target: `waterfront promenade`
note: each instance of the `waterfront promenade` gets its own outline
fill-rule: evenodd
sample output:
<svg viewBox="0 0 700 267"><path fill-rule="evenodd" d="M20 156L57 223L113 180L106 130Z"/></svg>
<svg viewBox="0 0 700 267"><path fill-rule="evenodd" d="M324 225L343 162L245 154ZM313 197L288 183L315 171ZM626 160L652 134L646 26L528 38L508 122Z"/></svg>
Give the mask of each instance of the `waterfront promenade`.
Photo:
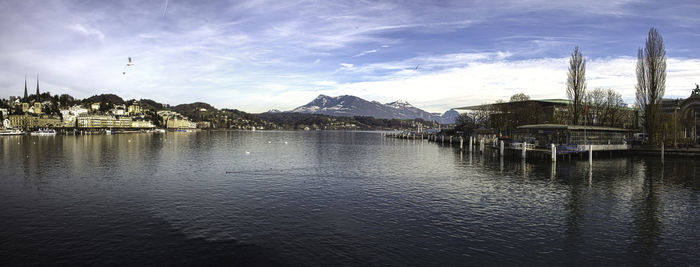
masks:
<svg viewBox="0 0 700 267"><path fill-rule="evenodd" d="M663 147L656 147L648 145L640 146L622 144L578 145L557 145L548 149L521 142L514 142L506 143L501 140L487 139L477 139L473 137L454 135L446 135L435 133L403 133L390 133L384 134L385 137L415 140L425 140L471 152L482 153L487 149L492 153L501 154L506 157L541 159L550 159L555 162L558 159L591 159L603 156L624 155L656 155L660 157L700 157L700 147L692 147L688 146L681 148L677 148L667 145Z"/></svg>

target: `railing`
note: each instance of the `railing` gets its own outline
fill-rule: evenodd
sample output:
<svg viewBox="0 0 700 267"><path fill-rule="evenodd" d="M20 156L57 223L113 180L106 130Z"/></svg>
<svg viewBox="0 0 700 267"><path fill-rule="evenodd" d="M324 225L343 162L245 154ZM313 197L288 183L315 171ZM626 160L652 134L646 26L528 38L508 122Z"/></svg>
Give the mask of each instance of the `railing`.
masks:
<svg viewBox="0 0 700 267"><path fill-rule="evenodd" d="M512 142L511 144L510 142L510 148L515 149L522 149L523 145L523 143ZM530 150L535 148L535 145L533 144L528 143L526 146L526 149L530 149Z"/></svg>

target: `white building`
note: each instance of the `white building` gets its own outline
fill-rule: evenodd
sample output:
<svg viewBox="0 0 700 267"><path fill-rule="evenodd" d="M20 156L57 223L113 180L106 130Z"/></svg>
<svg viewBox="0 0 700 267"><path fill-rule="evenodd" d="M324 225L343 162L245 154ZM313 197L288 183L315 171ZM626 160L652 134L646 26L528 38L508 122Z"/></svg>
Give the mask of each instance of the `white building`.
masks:
<svg viewBox="0 0 700 267"><path fill-rule="evenodd" d="M155 126L152 122L143 120L133 120L132 123L131 127L134 128L155 128Z"/></svg>
<svg viewBox="0 0 700 267"><path fill-rule="evenodd" d="M92 103L90 107L91 110L96 111L100 109L101 103L99 102L95 102L97 103Z"/></svg>
<svg viewBox="0 0 700 267"><path fill-rule="evenodd" d="M130 115L141 114L143 112L141 108L138 104L138 102L133 105L129 106L128 107L128 112Z"/></svg>
<svg viewBox="0 0 700 267"><path fill-rule="evenodd" d="M65 126L70 127L75 126L76 122L75 122L77 117L81 115L86 114L88 113L88 109L84 108L78 104L67 109L63 109L59 111L61 113L63 120Z"/></svg>
<svg viewBox="0 0 700 267"><path fill-rule="evenodd" d="M120 116L128 114L125 106L123 105L116 105L114 109L111 110L112 114Z"/></svg>

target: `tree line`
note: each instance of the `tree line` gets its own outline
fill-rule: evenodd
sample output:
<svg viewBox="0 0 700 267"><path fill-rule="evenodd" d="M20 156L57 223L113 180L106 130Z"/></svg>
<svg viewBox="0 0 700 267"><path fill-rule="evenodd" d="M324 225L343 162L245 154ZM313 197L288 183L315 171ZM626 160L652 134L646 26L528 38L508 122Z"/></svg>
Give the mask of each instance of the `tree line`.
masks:
<svg viewBox="0 0 700 267"><path fill-rule="evenodd" d="M664 131L661 121L661 103L665 92L666 70L666 53L663 38L656 28L652 27L648 33L644 48L638 48L636 68L635 103L642 112L643 129L648 135L650 142L657 144L663 141L663 137L658 135ZM569 69L567 83L567 95L571 102L571 124L580 124L580 117L586 119L590 117L583 103L590 103L590 110L596 118L606 118L612 125L617 120L621 119L621 114L617 114L620 109L610 107L623 106L620 94L609 89L605 91L598 89L586 94L585 69L586 60L576 46L569 60Z"/></svg>

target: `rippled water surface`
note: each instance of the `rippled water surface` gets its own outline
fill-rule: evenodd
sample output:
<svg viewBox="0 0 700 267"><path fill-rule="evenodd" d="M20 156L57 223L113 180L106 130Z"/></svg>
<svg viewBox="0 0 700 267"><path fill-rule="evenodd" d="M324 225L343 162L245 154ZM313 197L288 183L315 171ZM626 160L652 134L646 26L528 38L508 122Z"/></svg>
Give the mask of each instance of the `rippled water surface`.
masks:
<svg viewBox="0 0 700 267"><path fill-rule="evenodd" d="M671 158L662 164L659 158L610 156L595 159L592 171L584 160L561 161L554 165L547 161L500 160L489 151L481 156L425 141L385 139L378 133L354 132L202 132L186 133L35 137L0 137L0 265L34 264L155 265L249 264L258 265L496 265L569 264L636 265L700 265L700 160Z"/></svg>

